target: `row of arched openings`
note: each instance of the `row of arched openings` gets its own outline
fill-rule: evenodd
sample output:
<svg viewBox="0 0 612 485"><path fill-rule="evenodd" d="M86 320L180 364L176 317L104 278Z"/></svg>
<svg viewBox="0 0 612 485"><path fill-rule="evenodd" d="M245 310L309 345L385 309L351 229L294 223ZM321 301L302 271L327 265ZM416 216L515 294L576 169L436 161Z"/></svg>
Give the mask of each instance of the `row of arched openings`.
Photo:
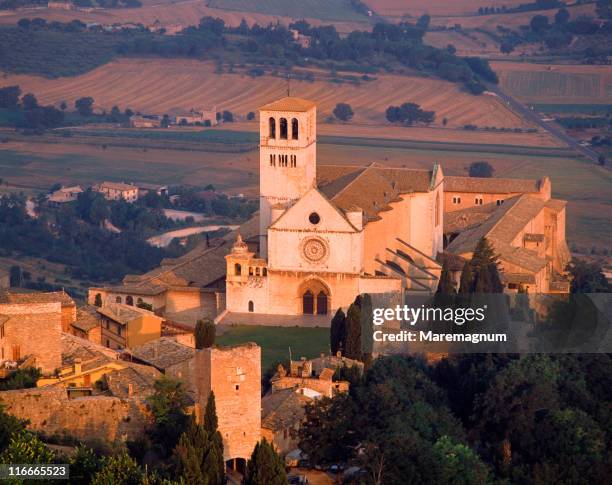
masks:
<svg viewBox="0 0 612 485"><path fill-rule="evenodd" d="M278 125L278 139L288 139L289 133L288 119L280 117ZM277 123L275 117L269 117L269 138L276 139L277 135ZM291 118L291 139L296 140L298 139L299 128L299 124L297 118Z"/></svg>
<svg viewBox="0 0 612 485"><path fill-rule="evenodd" d="M125 304L130 306L134 306L134 300L132 296L128 295L125 299ZM122 303L122 299L121 296L117 296L116 299L116 303ZM137 304L142 304L143 302L142 298L138 298L137 300Z"/></svg>

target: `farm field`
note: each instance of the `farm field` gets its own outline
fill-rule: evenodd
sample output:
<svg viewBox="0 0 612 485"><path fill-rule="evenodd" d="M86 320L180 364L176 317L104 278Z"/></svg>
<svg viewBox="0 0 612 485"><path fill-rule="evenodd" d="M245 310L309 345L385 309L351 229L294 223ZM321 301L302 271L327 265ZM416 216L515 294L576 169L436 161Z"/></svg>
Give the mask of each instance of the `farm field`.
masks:
<svg viewBox="0 0 612 485"><path fill-rule="evenodd" d="M230 346L250 342L254 342L262 347L262 373L274 364L280 361L289 360L289 346L291 351L294 361L303 357L310 358L318 357L322 352L329 354L329 328L284 327L247 326L219 326L216 344L223 346Z"/></svg>
<svg viewBox="0 0 612 485"><path fill-rule="evenodd" d="M21 75L4 75L3 85L19 84L24 92L32 92L44 103L58 104L62 101L72 103L81 96L93 96L97 107L109 110L114 105L150 113L165 113L177 108L188 109L214 105L221 110L229 110L244 117L248 112L286 93L286 80L281 77L264 76L253 78L244 74L216 74L214 63L190 60L124 59L107 64L81 76L49 80L39 76ZM435 111L437 126L447 117L449 127L461 127L466 124L512 128L525 128L529 125L497 99L491 96L473 97L455 84L441 80L423 77L380 74L372 81L363 81L358 84L349 83L337 84L322 79L311 82L294 80L291 84L293 94L316 101L321 119L329 116L337 102L350 102L355 112L354 122L358 123L379 124L385 121L385 111L389 105L396 105L405 102L416 102L425 109Z"/></svg>
<svg viewBox="0 0 612 485"><path fill-rule="evenodd" d="M569 200L567 237L569 242L584 247L608 247L612 230L612 213L609 196L612 185L612 173L607 169L568 155L539 154L509 153L500 153L499 146L485 146L432 144L429 148L413 148L409 143L396 140L320 136L318 148L318 160L320 164L338 164L365 165L376 161L392 166L430 168L437 161L447 175L466 175L468 166L474 161L485 160L493 165L497 177L537 177L548 175L552 179L554 196ZM258 154L256 149L244 153L148 149L85 144L71 143L37 143L33 140L26 142L8 142L1 145L0 156L0 172L7 183L28 188L47 189L56 182L89 184L101 180L149 182L153 183L205 185L211 183L220 190L233 194L242 193L248 196L256 196L258 188Z"/></svg>
<svg viewBox="0 0 612 485"><path fill-rule="evenodd" d="M142 8L98 9L89 12L42 8L14 11L0 11L0 23L7 23L14 24L21 18L43 18L50 21L68 22L76 18L86 23L100 23L104 24L123 23L141 23L145 25L151 25L158 21L163 26L175 26L179 25L183 28L198 24L201 18L205 16L211 16L221 18L227 25L238 26L243 19L250 25L256 23L263 25L279 22L284 25L291 23L294 19L279 14L273 15L251 11L240 11L208 7L208 0L183 0L173 1L163 0L150 2L145 1ZM346 21L340 20L334 20L334 24L339 32L346 32L369 29L370 25L366 17L362 16L355 19ZM317 17L316 11L312 10L304 16L312 25L329 24L330 20L322 20ZM252 0L253 4L258 3Z"/></svg>
<svg viewBox="0 0 612 485"><path fill-rule="evenodd" d="M428 31L424 38L424 42L429 45L439 48L445 48L449 45L453 45L457 50L457 54L463 56L499 56L499 44L487 35L481 32L454 31L450 30L448 31Z"/></svg>
<svg viewBox="0 0 612 485"><path fill-rule="evenodd" d="M357 12L351 5L350 0L208 0L208 6L212 8L237 11L242 12L251 12L297 18L314 17L323 20L338 20L361 21L365 20L366 16Z"/></svg>
<svg viewBox="0 0 612 485"><path fill-rule="evenodd" d="M539 64L515 62L492 62L492 67L498 74L502 88L510 94L525 102L534 103L573 104L587 103L592 104L609 104L612 97L612 66L566 65Z"/></svg>
<svg viewBox="0 0 612 485"><path fill-rule="evenodd" d="M380 15L387 17L400 19L407 14L414 16L419 16L426 13L432 16L442 16L467 15L477 13L479 7L487 6L492 7L500 7L505 6L509 8L528 2L525 0L435 0L413 0L409 1L405 0L364 0L364 2Z"/></svg>

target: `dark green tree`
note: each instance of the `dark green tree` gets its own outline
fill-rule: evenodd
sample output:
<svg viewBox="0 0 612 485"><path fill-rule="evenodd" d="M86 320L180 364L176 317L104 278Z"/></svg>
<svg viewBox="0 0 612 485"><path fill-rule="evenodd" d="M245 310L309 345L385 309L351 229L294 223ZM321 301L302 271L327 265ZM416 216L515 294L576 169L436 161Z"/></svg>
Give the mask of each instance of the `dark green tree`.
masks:
<svg viewBox="0 0 612 485"><path fill-rule="evenodd" d="M54 455L40 439L35 435L27 431L23 430L13 433L10 438L8 445L0 455L0 463L7 464L21 464L25 463L38 464L49 464L53 463Z"/></svg>
<svg viewBox="0 0 612 485"><path fill-rule="evenodd" d="M104 458L101 470L94 475L90 485L106 485L110 484L117 485L142 485L145 478L145 474L135 461L131 458L126 451L116 456L111 456Z"/></svg>
<svg viewBox="0 0 612 485"><path fill-rule="evenodd" d="M21 267L17 265L13 265L10 269L10 286L13 287L21 287L23 282L23 275Z"/></svg>
<svg viewBox="0 0 612 485"><path fill-rule="evenodd" d="M70 458L69 462L70 468L70 483L73 483L77 485L87 485L91 483L93 477L101 468L102 462L93 450L82 444L80 444L76 449L74 454Z"/></svg>
<svg viewBox="0 0 612 485"><path fill-rule="evenodd" d="M471 265L469 261L466 261L464 265L460 276L460 280L459 293L462 294L466 294L470 293L473 277Z"/></svg>
<svg viewBox="0 0 612 485"><path fill-rule="evenodd" d="M440 278L438 286L436 293L439 294L452 295L456 294L455 286L452 277L452 275L448 267L448 258L445 258L443 262L442 267Z"/></svg>
<svg viewBox="0 0 612 485"><path fill-rule="evenodd" d="M475 177L488 178L492 177L494 172L494 168L488 162L484 161L478 161L472 163L469 167L469 177Z"/></svg>
<svg viewBox="0 0 612 485"><path fill-rule="evenodd" d="M440 483L459 485L471 485L490 484L494 483L487 467L475 451L465 444L457 443L447 436L443 436L437 440L434 446L434 452L440 467Z"/></svg>
<svg viewBox="0 0 612 485"><path fill-rule="evenodd" d="M345 103L338 103L335 107L333 111L333 115L338 119L345 122L350 120L354 115L352 108L349 104Z"/></svg>
<svg viewBox="0 0 612 485"><path fill-rule="evenodd" d="M12 436L24 430L27 423L27 421L19 419L5 412L3 406L0 404L0 454L4 451L8 445Z"/></svg>
<svg viewBox="0 0 612 485"><path fill-rule="evenodd" d="M590 262L583 260L574 258L566 268L572 277L571 288L571 293L605 293L610 292L610 286L600 264L596 262Z"/></svg>
<svg viewBox="0 0 612 485"><path fill-rule="evenodd" d="M214 346L215 342L216 328L214 322L210 319L206 319L202 320L198 320L196 324L195 333L195 345L197 349L209 348Z"/></svg>
<svg viewBox="0 0 612 485"><path fill-rule="evenodd" d="M205 473L209 480L211 485L221 484L225 483L225 468L223 444L223 440L221 434L218 429L218 420L216 412L216 405L214 393L212 390L208 397L205 410L203 426L210 440L210 450L208 458L206 462Z"/></svg>
<svg viewBox="0 0 612 485"><path fill-rule="evenodd" d="M346 332L346 317L342 309L339 308L332 319L330 329L330 347L332 355L336 355L338 351L344 351Z"/></svg>
<svg viewBox="0 0 612 485"><path fill-rule="evenodd" d="M187 406L189 402L182 382L170 378L164 375L154 383L155 392L148 399L155 422L153 427L149 432L152 442L157 446L162 454L166 454L174 448L180 436L186 428L189 421L189 417L184 410Z"/></svg>
<svg viewBox="0 0 612 485"><path fill-rule="evenodd" d="M470 264L472 272L473 278L470 289L472 293L501 293L504 289L499 275L497 257L491 244L484 236L479 241L476 247Z"/></svg>
<svg viewBox="0 0 612 485"><path fill-rule="evenodd" d="M38 107L38 102L36 98L32 93L28 93L23 96L21 100L22 106L24 110L30 110L34 109Z"/></svg>
<svg viewBox="0 0 612 485"><path fill-rule="evenodd" d="M93 113L93 109L94 99L91 97L83 97L75 100L75 107L78 112L81 116L91 116Z"/></svg>
<svg viewBox="0 0 612 485"><path fill-rule="evenodd" d="M558 11L555 15L555 23L559 25L565 24L569 21L570 17L570 15L569 11L565 8L562 8L558 10Z"/></svg>
<svg viewBox="0 0 612 485"><path fill-rule="evenodd" d="M349 358L354 359L361 360L362 356L362 339L361 316L361 311L359 307L355 302L349 306L346 319L346 331L344 355Z"/></svg>
<svg viewBox="0 0 612 485"><path fill-rule="evenodd" d="M256 444L250 459L247 464L246 472L242 482L243 485L287 485L287 477L282 459L276 452L271 444L264 439Z"/></svg>

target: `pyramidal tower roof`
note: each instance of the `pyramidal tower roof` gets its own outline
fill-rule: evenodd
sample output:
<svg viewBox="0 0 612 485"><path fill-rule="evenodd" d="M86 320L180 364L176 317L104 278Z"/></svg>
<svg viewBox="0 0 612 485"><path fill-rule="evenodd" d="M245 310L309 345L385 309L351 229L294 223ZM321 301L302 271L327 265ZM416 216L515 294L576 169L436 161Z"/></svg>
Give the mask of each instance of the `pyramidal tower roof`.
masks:
<svg viewBox="0 0 612 485"><path fill-rule="evenodd" d="M314 102L302 98L287 96L289 97L284 97L260 107L260 111L285 111L304 112L316 107Z"/></svg>

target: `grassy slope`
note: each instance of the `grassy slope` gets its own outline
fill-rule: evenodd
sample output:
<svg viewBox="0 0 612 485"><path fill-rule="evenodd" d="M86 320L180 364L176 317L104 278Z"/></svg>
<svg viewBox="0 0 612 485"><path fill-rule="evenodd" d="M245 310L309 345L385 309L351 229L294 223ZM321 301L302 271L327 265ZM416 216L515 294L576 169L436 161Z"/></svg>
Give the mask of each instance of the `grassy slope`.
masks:
<svg viewBox="0 0 612 485"><path fill-rule="evenodd" d="M244 12L252 12L270 15L277 15L296 18L301 18L312 17L324 20L334 20L355 21L366 20L365 16L355 11L351 6L349 0L211 0L208 4L209 7Z"/></svg>

